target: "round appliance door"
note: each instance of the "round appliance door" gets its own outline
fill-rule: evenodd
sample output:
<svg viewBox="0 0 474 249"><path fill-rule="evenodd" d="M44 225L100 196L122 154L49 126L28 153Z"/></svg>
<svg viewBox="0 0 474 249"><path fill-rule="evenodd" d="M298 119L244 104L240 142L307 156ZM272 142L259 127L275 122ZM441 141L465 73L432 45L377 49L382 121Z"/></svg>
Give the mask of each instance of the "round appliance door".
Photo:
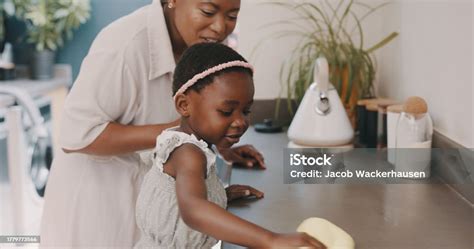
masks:
<svg viewBox="0 0 474 249"><path fill-rule="evenodd" d="M48 138L34 139L30 142L28 150L31 160L30 167L30 173L31 177L39 196L43 197L47 182L52 161L52 156L53 158L51 139Z"/></svg>

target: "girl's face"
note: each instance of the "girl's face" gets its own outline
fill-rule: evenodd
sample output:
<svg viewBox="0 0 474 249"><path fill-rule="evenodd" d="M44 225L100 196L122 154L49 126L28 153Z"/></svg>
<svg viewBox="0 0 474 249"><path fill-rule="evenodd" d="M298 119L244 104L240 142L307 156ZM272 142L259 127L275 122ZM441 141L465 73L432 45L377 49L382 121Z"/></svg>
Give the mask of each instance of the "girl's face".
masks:
<svg viewBox="0 0 474 249"><path fill-rule="evenodd" d="M187 122L190 128L195 135L209 143L221 147L227 148L238 142L240 138L247 129L249 125L249 115L251 106L253 102L254 88L252 77L246 73L238 72L228 72L220 75L214 78L214 82L206 86L198 93L194 91L189 91L189 116Z"/></svg>
<svg viewBox="0 0 474 249"><path fill-rule="evenodd" d="M199 42L222 42L228 35L232 33L235 27L240 6L240 0L169 0L175 3L174 12L174 25L177 32L183 41L188 47Z"/></svg>

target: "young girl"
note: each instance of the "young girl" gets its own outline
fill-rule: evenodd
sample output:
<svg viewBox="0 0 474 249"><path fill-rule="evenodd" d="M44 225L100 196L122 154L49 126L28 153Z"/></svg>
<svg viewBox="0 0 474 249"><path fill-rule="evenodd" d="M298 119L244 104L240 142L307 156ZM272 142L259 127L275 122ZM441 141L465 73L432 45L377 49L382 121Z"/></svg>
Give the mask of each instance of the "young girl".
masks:
<svg viewBox="0 0 474 249"><path fill-rule="evenodd" d="M271 232L231 214L225 210L227 201L226 191L216 174L214 145L220 147L230 147L237 142L250 125L248 117L253 100L254 91L252 66L241 56L229 47L215 43L201 43L191 47L184 53L175 70L173 85L174 104L181 117L180 126L166 130L157 139L153 166L145 176L137 202L136 213L137 223L143 235L134 248L211 248L218 239L251 248L266 248L306 246L313 248L326 248L320 242L303 233L287 234L279 234ZM264 195L248 186L242 186L259 198Z"/></svg>

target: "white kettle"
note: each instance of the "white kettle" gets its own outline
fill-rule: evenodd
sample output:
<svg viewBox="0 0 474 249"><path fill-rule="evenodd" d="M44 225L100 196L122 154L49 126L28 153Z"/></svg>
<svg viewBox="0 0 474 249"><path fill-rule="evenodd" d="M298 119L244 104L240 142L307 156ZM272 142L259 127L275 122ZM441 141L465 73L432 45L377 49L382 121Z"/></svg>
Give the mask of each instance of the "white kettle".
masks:
<svg viewBox="0 0 474 249"><path fill-rule="evenodd" d="M294 144L313 147L329 147L345 145L352 142L354 132L348 117L336 89L329 81L329 67L326 58L320 57L315 61L314 76L314 81L307 90L288 130L288 137Z"/></svg>

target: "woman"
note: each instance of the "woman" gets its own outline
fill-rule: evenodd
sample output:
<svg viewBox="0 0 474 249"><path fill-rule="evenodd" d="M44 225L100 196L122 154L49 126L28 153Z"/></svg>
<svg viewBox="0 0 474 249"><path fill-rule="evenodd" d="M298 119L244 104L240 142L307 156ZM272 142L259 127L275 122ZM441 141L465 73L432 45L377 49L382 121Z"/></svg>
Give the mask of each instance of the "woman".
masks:
<svg viewBox="0 0 474 249"><path fill-rule="evenodd" d="M63 150L55 156L46 192L44 211L41 229L41 247L76 248L95 247L131 248L139 236L135 221L134 212L136 200L143 174L148 168L140 158L138 151L154 148L156 137L165 129L178 124L178 115L175 110L171 94L172 76L175 64L187 47L199 42L222 42L234 29L240 6L240 0L170 0L165 3L156 1L110 24L98 34L82 64L78 77L65 103L60 141ZM265 168L262 156L250 145L220 152L229 160Z"/></svg>

